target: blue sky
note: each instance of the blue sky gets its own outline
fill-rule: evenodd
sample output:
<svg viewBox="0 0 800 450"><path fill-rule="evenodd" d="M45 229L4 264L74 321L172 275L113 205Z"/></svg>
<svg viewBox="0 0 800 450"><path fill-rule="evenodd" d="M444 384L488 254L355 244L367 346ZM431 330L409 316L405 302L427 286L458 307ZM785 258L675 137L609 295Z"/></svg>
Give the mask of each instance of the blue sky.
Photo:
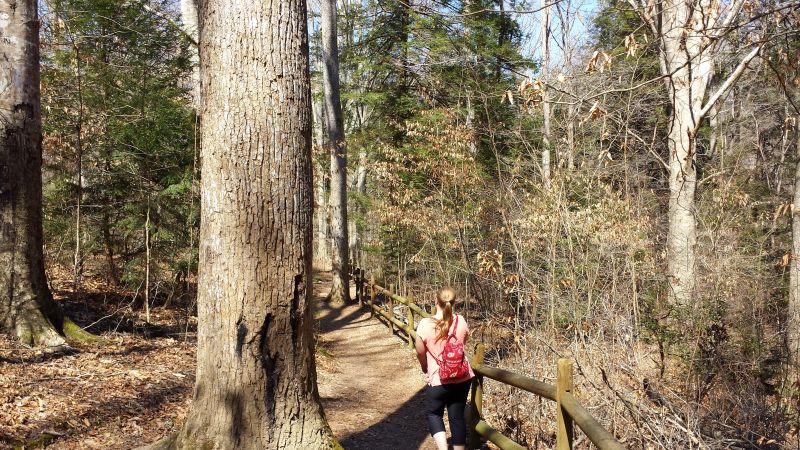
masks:
<svg viewBox="0 0 800 450"><path fill-rule="evenodd" d="M560 0L560 6L564 11L568 11L569 18L568 22L570 29L570 37L569 41L575 48L576 53L573 55L573 59L579 56L580 47L586 43L592 18L599 8L600 4L598 0ZM518 20L526 37L523 47L526 56L538 61L541 57L540 48L541 12L525 13L517 14ZM564 55L559 42L551 42L551 55L552 67L560 66ZM561 26L555 11L551 12L551 32L553 37L561 35ZM525 9L536 9L540 8L540 1L526 2Z"/></svg>

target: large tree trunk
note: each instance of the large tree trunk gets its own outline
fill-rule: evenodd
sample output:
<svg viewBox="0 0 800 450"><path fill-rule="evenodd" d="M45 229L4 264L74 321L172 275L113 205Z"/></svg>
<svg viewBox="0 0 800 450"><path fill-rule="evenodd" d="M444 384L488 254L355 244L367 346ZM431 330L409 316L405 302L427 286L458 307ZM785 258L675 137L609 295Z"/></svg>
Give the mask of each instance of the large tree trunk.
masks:
<svg viewBox="0 0 800 450"><path fill-rule="evenodd" d="M695 158L695 138L688 133L694 127L691 104L683 100L689 94L676 89L674 109L670 122L670 129L668 146L670 150L669 167L670 171L669 188L667 252L668 272L670 287L670 296L675 306L692 306L695 292L695 268L696 227L695 208L696 171Z"/></svg>
<svg viewBox="0 0 800 450"><path fill-rule="evenodd" d="M333 440L320 406L315 374L314 341L310 308L312 283L312 221L311 104L305 0L271 2L208 0L201 10L200 72L203 80L202 173L197 366L194 400L183 429L166 446L182 449L317 449L329 447Z"/></svg>
<svg viewBox="0 0 800 450"><path fill-rule="evenodd" d="M669 93L672 109L668 139L669 159L669 188L667 251L668 279L670 287L669 299L673 306L684 307L694 306L696 275L695 253L696 241L695 193L697 181L696 172L696 131L702 116L703 102L712 71L710 47L705 37L705 29L714 26L719 6L712 5L712 0L700 0L701 8L694 8L691 2L683 0L673 0L664 5L661 39L664 76L668 79ZM695 27L688 31L685 27Z"/></svg>
<svg viewBox="0 0 800 450"><path fill-rule="evenodd" d="M0 55L0 120L0 329L14 333L24 345L60 346L66 343L60 333L63 326L63 315L49 292L44 268L42 226L41 142L42 138L39 83L39 24L36 0L0 0Z"/></svg>
<svg viewBox="0 0 800 450"><path fill-rule="evenodd" d="M330 226L332 246L332 286L330 297L332 301L349 301L349 258L347 204L347 151L344 132L344 123L340 96L339 73L336 16L336 0L321 0L321 21L325 109L328 119L327 123L331 160L330 198L329 202L330 212Z"/></svg>
<svg viewBox="0 0 800 450"><path fill-rule="evenodd" d="M763 49L764 42L755 44L751 50L739 63L715 92L702 104L713 70L713 56L720 38L734 26L745 1L738 0L728 5L726 16L718 23L721 3L713 0L667 0L655 8L650 2L627 0L659 41L659 64L672 106L668 136L670 197L668 207L667 276L670 287L669 304L679 308L694 307L696 283L695 251L696 241L695 192L697 183L696 162L696 140L700 123L717 101L733 88L750 63Z"/></svg>

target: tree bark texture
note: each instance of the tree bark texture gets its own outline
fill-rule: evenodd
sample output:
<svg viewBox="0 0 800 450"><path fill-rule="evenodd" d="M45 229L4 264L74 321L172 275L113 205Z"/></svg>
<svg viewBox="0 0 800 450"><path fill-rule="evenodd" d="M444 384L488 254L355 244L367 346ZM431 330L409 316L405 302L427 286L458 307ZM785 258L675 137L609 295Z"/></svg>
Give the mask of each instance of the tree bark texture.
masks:
<svg viewBox="0 0 800 450"><path fill-rule="evenodd" d="M41 150L42 135L40 110L39 25L36 0L0 0L0 107L0 329L14 333L24 345L60 346L66 343L60 333L63 326L63 315L50 294L46 279L43 256Z"/></svg>
<svg viewBox="0 0 800 450"><path fill-rule="evenodd" d="M789 303L787 309L786 334L786 340L789 357L790 368L789 372L796 380L800 373L800 128L800 117L795 117L793 124L793 129L795 152L797 158L792 209L792 254L790 270Z"/></svg>
<svg viewBox="0 0 800 450"><path fill-rule="evenodd" d="M311 106L306 1L256 2L249 0L206 0L201 7L200 61L203 91L201 227L198 285L198 334L197 367L194 400L184 427L168 446L180 449L329 449L333 439L320 405L315 373L314 344L310 306L312 295L312 223Z"/></svg>
<svg viewBox="0 0 800 450"><path fill-rule="evenodd" d="M669 160L669 189L667 252L668 278L670 289L669 298L673 306L683 307L694 306L696 279L695 247L696 243L695 191L697 182L696 163L696 138L695 131L700 120L704 97L712 72L712 62L709 42L706 31L714 27L720 4L711 0L700 0L698 4L685 0L670 0L663 5L661 38L663 76L667 77L672 108L668 138Z"/></svg>
<svg viewBox="0 0 800 450"><path fill-rule="evenodd" d="M347 202L347 150L344 131L344 123L340 96L339 67L336 20L337 16L336 0L321 0L321 23L323 67L324 103L328 119L327 123L331 160L331 171L329 204L330 212L330 227L332 247L332 287L330 296L332 301L349 301L349 256Z"/></svg>

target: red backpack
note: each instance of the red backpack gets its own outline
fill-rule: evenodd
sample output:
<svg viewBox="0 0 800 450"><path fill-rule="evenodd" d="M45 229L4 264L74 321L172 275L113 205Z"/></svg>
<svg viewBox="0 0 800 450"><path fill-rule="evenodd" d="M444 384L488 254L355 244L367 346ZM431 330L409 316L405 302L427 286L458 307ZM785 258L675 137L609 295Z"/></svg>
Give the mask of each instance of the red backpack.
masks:
<svg viewBox="0 0 800 450"><path fill-rule="evenodd" d="M458 322L458 317L456 314L452 332L448 337L441 355L441 360L431 354L437 362L439 366L439 376L442 384L446 384L464 380L469 375L469 364L465 352L463 343L456 338L456 333Z"/></svg>

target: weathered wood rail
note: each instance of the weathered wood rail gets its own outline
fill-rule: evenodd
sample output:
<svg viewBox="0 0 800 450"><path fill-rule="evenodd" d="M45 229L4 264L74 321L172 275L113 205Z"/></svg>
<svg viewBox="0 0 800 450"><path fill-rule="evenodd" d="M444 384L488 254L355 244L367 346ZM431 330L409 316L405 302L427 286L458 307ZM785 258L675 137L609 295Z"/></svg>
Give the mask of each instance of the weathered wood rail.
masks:
<svg viewBox="0 0 800 450"><path fill-rule="evenodd" d="M481 438L490 441L503 450L525 450L523 446L504 435L483 420L483 382L487 378L515 387L556 402L556 450L571 450L573 445L573 424L577 426L595 446L601 450L624 450L624 446L593 417L578 401L572 394L573 385L572 380L573 367L571 359L559 359L557 363L557 382L555 386L523 375L484 364L484 346L481 342L475 346L471 360L471 364L476 376L472 383L467 419L470 428L468 449L481 449ZM392 284L387 288L377 284L373 278L366 279L364 269L354 268L352 276L356 289L356 300L360 305L368 307L371 316L378 315L385 320L391 334L399 330L408 342L409 347L413 349L416 333L414 328L416 317L424 318L432 315L414 302L412 296L403 297L395 293ZM406 316L401 318L395 312L396 303L406 306Z"/></svg>

